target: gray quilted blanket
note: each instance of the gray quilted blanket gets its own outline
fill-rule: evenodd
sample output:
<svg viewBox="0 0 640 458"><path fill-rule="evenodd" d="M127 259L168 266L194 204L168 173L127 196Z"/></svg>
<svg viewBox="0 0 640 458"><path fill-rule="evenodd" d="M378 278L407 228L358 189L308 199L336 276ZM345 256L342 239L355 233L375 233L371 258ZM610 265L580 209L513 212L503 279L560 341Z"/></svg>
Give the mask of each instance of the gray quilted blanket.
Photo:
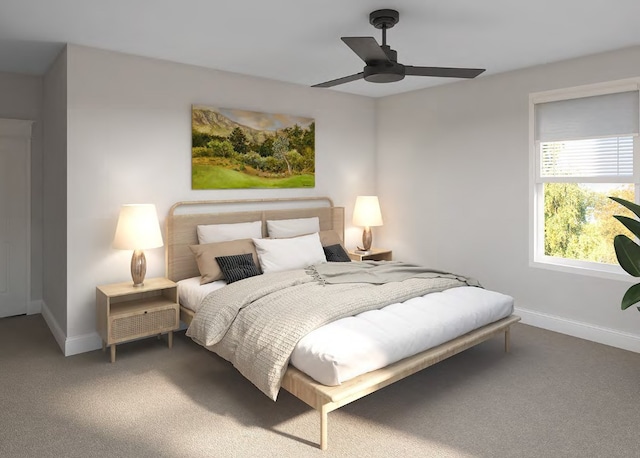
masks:
<svg viewBox="0 0 640 458"><path fill-rule="evenodd" d="M477 282L463 277L400 263L355 262L321 264L305 269L259 275L230 284L207 295L186 333L192 339L228 360L249 380L268 396L275 401L293 349L299 340L314 329L336 320L433 292L464 285L478 286Z"/></svg>

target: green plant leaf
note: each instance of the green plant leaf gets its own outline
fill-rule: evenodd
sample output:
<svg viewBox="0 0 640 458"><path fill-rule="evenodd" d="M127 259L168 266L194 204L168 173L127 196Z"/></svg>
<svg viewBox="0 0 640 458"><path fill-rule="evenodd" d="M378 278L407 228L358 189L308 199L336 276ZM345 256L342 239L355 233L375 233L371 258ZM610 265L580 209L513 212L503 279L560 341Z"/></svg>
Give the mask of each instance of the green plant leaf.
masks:
<svg viewBox="0 0 640 458"><path fill-rule="evenodd" d="M632 286L627 290L623 297L621 305L621 309L624 310L636 303L640 301L640 283Z"/></svg>
<svg viewBox="0 0 640 458"><path fill-rule="evenodd" d="M619 221L631 232L637 237L640 238L640 221L635 219L624 216L618 215L613 216Z"/></svg>
<svg viewBox="0 0 640 458"><path fill-rule="evenodd" d="M617 258L620 265L626 272L635 277L640 277L640 246L639 246L625 235L617 235L614 239L614 246Z"/></svg>
<svg viewBox="0 0 640 458"><path fill-rule="evenodd" d="M640 205L638 205L634 203L621 198L616 197L612 197L610 196L609 198L622 205L630 210L637 216L640 218Z"/></svg>

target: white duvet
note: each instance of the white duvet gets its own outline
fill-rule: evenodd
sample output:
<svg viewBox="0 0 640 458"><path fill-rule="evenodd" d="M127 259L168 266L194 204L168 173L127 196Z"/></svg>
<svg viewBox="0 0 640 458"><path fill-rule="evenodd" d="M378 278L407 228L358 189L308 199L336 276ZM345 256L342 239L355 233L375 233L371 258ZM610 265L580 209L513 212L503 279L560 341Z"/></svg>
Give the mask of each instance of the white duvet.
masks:
<svg viewBox="0 0 640 458"><path fill-rule="evenodd" d="M299 341L291 355L291 364L324 385L338 385L361 374L381 368L402 359L446 342L480 327L508 316L513 313L513 297L476 287L464 286L430 294L336 321L312 331ZM209 292L224 286L225 282L216 282L201 286L198 278L178 281L180 301L182 305L195 311Z"/></svg>

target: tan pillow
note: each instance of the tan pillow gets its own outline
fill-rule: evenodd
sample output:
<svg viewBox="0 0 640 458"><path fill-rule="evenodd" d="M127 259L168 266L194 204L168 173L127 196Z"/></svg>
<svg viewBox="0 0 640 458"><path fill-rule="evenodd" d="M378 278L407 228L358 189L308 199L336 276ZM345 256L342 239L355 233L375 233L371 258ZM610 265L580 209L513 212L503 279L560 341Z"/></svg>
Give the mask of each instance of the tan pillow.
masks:
<svg viewBox="0 0 640 458"><path fill-rule="evenodd" d="M215 258L222 256L226 256L242 254L252 254L254 262L259 268L259 263L254 243L251 239L241 239L239 240L188 246L195 256L201 276L200 284L204 284L219 280L223 280L224 276Z"/></svg>
<svg viewBox="0 0 640 458"><path fill-rule="evenodd" d="M333 245L340 244L345 249L345 253L347 251L342 240L340 238L339 234L334 230L319 231L320 240L323 247L331 246Z"/></svg>

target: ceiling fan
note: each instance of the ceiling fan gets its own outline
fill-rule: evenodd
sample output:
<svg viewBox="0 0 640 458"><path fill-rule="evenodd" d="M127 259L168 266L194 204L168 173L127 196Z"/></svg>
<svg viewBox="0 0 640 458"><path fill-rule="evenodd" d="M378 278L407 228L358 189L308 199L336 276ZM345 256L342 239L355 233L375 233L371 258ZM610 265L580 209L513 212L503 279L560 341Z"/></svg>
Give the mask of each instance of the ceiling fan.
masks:
<svg viewBox="0 0 640 458"><path fill-rule="evenodd" d="M380 46L373 37L341 37L342 41L354 51L366 64L362 72L314 85L311 87L330 87L358 80L363 78L368 82L384 83L393 82L401 80L407 75L438 77L467 78L474 78L486 70L485 69L407 66L397 62L397 52L389 47L386 42L386 31L394 26L400 20L398 11L390 9L382 9L371 12L369 19L372 25L378 29L382 29L382 45Z"/></svg>

